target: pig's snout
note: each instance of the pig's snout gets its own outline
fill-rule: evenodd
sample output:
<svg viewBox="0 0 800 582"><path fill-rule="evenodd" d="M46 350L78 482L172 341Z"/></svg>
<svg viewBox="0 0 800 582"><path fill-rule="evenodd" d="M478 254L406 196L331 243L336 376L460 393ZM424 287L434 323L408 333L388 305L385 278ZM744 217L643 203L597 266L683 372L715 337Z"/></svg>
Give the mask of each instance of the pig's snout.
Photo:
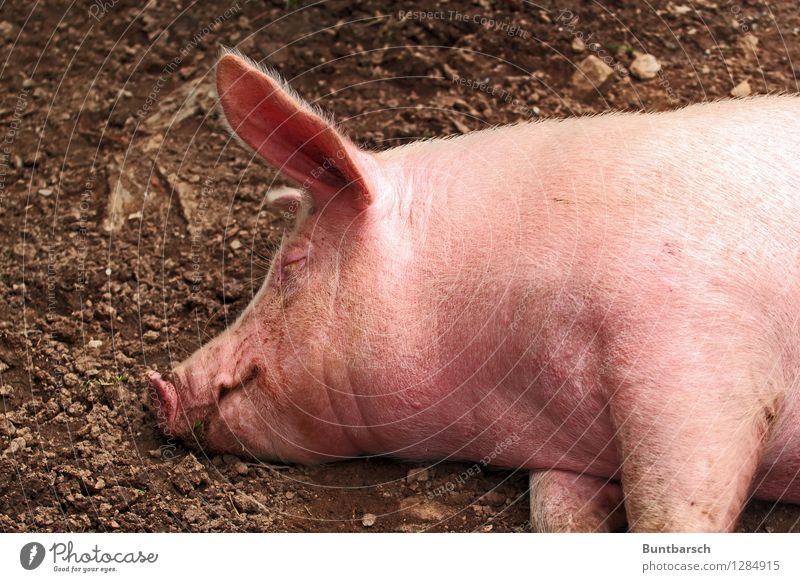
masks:
<svg viewBox="0 0 800 582"><path fill-rule="evenodd" d="M258 370L251 358L243 356L242 341L234 342L227 339L206 345L163 377L158 372L150 371L146 375L149 382L152 405L160 428L169 436L185 439L189 442L195 442L206 437L206 425L222 416L226 396L255 379Z"/></svg>
<svg viewBox="0 0 800 582"><path fill-rule="evenodd" d="M147 371L146 376L150 384L150 392L151 402L155 412L159 426L164 433L168 435L172 434L178 407L177 396L177 392L174 385L169 381L163 378L158 372L152 371Z"/></svg>

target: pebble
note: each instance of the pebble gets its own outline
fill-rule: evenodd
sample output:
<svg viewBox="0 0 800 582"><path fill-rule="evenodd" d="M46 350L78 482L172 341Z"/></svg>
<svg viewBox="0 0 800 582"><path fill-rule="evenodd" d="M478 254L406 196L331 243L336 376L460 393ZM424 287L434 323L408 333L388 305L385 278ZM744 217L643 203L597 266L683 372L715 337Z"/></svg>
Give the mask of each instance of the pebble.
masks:
<svg viewBox="0 0 800 582"><path fill-rule="evenodd" d="M14 30L14 25L9 22L5 21L0 21L0 38L4 38L10 41L12 40L9 37L13 34Z"/></svg>
<svg viewBox="0 0 800 582"><path fill-rule="evenodd" d="M636 78L642 81L646 81L655 78L661 69L661 65L654 55L646 54L638 54L630 67L631 74Z"/></svg>
<svg viewBox="0 0 800 582"><path fill-rule="evenodd" d="M363 515L361 522L363 526L367 527L371 527L375 524L377 519L375 515L371 513L368 513Z"/></svg>
<svg viewBox="0 0 800 582"><path fill-rule="evenodd" d="M295 496L294 492L290 491L287 491L285 494L286 499L290 500L294 498Z"/></svg>
<svg viewBox="0 0 800 582"><path fill-rule="evenodd" d="M425 466L420 468L412 468L407 472L406 481L409 484L419 481L419 482L423 482L428 481L429 477L429 470Z"/></svg>
<svg viewBox="0 0 800 582"><path fill-rule="evenodd" d="M571 47L574 53L583 53L586 49L586 44L581 38L577 37L572 40Z"/></svg>
<svg viewBox="0 0 800 582"><path fill-rule="evenodd" d="M759 41L758 37L751 33L750 33L740 37L739 44L741 48L746 54L750 56L756 52L758 47Z"/></svg>
<svg viewBox="0 0 800 582"><path fill-rule="evenodd" d="M235 251L241 248L242 247L242 243L237 239L236 239L232 241L231 240L230 245L229 245L231 249Z"/></svg>
<svg viewBox="0 0 800 582"><path fill-rule="evenodd" d="M102 345L102 341L98 340L91 340L87 343L87 347L91 349L95 349L101 347Z"/></svg>
<svg viewBox="0 0 800 582"><path fill-rule="evenodd" d="M573 85L580 89L591 90L600 86L610 77L613 72L612 68L593 54L584 59L579 63L578 68L573 75L572 80Z"/></svg>
<svg viewBox="0 0 800 582"><path fill-rule="evenodd" d="M746 80L740 83L733 88L730 93L731 97L745 97L751 95L752 91L749 82Z"/></svg>
<svg viewBox="0 0 800 582"><path fill-rule="evenodd" d="M691 12L692 8L686 5L669 5L668 10L674 15L679 16L683 16Z"/></svg>
<svg viewBox="0 0 800 582"><path fill-rule="evenodd" d="M149 330L143 334L143 339L148 342L152 343L159 339L160 335L157 331L153 330Z"/></svg>
<svg viewBox="0 0 800 582"><path fill-rule="evenodd" d="M245 475L249 474L249 469L247 465L243 462L239 462L234 465L234 467L235 471L240 475L244 476Z"/></svg>

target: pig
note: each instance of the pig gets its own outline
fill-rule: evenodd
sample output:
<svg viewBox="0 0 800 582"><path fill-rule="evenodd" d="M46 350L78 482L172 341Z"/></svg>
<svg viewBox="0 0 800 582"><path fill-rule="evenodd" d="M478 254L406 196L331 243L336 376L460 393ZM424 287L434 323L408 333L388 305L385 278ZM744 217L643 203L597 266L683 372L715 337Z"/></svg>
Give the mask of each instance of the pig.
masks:
<svg viewBox="0 0 800 582"><path fill-rule="evenodd" d="M301 99L277 74L232 51L219 57L216 79L221 108L234 135L297 186L270 196L270 203L296 216L259 291L234 324L167 374L147 373L161 429L193 446L265 460L311 464L375 454L413 461L462 460L530 471L531 528L535 531L730 531L748 498L800 503L800 408L798 394L800 347L800 97L781 95L700 104L665 113L612 113L591 117L519 123L444 139L425 140L378 152L356 146L328 117Z"/></svg>

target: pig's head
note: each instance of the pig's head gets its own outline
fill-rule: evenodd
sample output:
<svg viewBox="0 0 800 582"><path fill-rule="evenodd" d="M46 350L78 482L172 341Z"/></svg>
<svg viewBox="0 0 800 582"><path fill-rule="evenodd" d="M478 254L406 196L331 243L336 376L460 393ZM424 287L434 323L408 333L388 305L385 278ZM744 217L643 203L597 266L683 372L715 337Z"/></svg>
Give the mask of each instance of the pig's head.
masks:
<svg viewBox="0 0 800 582"><path fill-rule="evenodd" d="M296 225L278 250L264 284L248 307L231 327L193 354L164 377L153 371L148 374L155 411L163 431L192 445L266 459L309 462L359 453L342 431L325 393L328 383L347 385L346 373L325 355L346 339L332 338L341 320L342 303L356 299L343 297L341 289L369 259L370 245L366 243L374 229L377 215L390 204L390 179L375 157L354 145L326 119L292 92L280 79L236 54L228 53L222 56L216 71L217 87L224 115L233 132L267 162L300 185L301 189L282 189L268 202L297 213Z"/></svg>

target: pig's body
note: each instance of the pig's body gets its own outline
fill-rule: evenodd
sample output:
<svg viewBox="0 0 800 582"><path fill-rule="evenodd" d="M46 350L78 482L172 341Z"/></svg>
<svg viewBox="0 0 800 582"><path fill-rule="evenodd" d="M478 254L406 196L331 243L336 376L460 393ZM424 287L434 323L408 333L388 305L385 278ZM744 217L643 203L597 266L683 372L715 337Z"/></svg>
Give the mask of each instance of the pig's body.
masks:
<svg viewBox="0 0 800 582"><path fill-rule="evenodd" d="M463 459L532 470L532 517L541 529L608 529L611 515L623 502L631 530L730 529L748 495L800 503L800 415L797 386L800 363L800 99L786 96L701 105L665 115L617 115L512 126L370 154L359 150L271 79L235 56L226 56L217 71L222 101L232 128L261 155L298 182L306 175L314 212L302 212L295 232L282 248L264 287L236 324L175 369L173 383L151 374L165 429L187 439L198 422L204 423L206 444L215 449L298 462L318 462L359 455L389 455L411 459ZM284 191L280 203L293 202Z"/></svg>
<svg viewBox="0 0 800 582"><path fill-rule="evenodd" d="M711 104L660 115L621 115L513 126L444 141L414 145L377 156L403 184L413 175L426 182L390 204L370 236L382 241L342 285L367 301L339 311L343 358L351 385L345 393L332 385L322 400L330 403L332 421L345 426L357 454L387 454L416 459L458 458L476 460L489 456L495 465L536 469L557 468L612 478L620 467L609 403L627 374L634 374L639 386L617 397L666 404L657 380L678 370L694 374L681 352L697 333L710 335L712 358L724 368L704 371L697 381L698 410L713 434L717 404L726 398L751 400L754 418L767 406L778 417L761 467L771 467L782 454L780 468L760 488L760 495L800 502L800 463L800 417L797 393L800 344L800 99L786 97ZM726 359L755 358L745 385L730 386ZM685 408L675 405L656 413L653 423L679 424ZM517 442L494 450L510 437ZM324 438L312 448L325 451Z"/></svg>

